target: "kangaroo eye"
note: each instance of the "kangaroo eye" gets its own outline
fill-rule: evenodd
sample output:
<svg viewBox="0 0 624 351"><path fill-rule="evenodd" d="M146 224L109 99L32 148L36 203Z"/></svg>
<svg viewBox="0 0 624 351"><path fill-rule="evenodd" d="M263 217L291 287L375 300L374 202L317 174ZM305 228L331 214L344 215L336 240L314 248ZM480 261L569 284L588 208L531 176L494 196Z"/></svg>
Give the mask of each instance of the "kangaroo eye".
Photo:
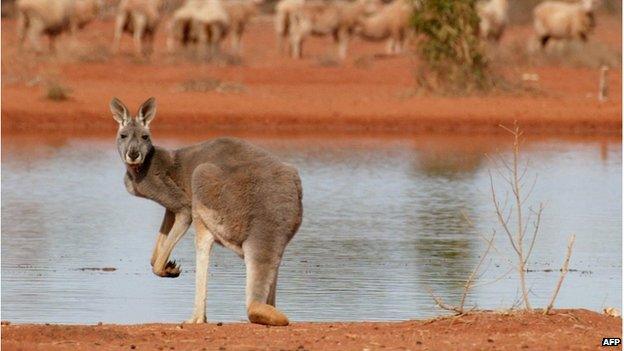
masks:
<svg viewBox="0 0 624 351"><path fill-rule="evenodd" d="M127 134L120 134L120 136L123 140L124 139L127 137Z"/></svg>
<svg viewBox="0 0 624 351"><path fill-rule="evenodd" d="M147 135L142 135L142 139L144 140L148 140L149 138L149 136Z"/></svg>

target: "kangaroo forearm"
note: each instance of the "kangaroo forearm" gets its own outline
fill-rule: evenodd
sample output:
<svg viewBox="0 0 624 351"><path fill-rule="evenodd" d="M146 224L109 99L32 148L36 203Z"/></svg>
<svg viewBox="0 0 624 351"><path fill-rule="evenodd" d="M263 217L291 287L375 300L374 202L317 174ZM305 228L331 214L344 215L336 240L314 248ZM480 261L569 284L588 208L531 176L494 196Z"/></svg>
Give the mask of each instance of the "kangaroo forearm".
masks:
<svg viewBox="0 0 624 351"><path fill-rule="evenodd" d="M166 235L170 232L175 220L175 213L174 213L167 209L165 212L164 218L159 231L160 233Z"/></svg>
<svg viewBox="0 0 624 351"><path fill-rule="evenodd" d="M176 214L183 212L188 212L190 215L191 205L191 201L189 196L173 182L170 178L166 178L155 184L155 186L150 189L150 193L148 197L161 205L173 213Z"/></svg>
<svg viewBox="0 0 624 351"><path fill-rule="evenodd" d="M169 264L169 258L175 246L186 232L192 221L190 214L182 212L180 213L176 213L173 225L165 240L163 241L162 246L157 249L157 253L155 256L153 266L152 268L154 273L159 276L168 277L174 277L178 276L180 272L179 267L173 263Z"/></svg>
<svg viewBox="0 0 624 351"><path fill-rule="evenodd" d="M166 208L166 210L171 212L175 214L186 212L186 213L190 214L191 210L191 201L184 201L187 199L182 199L164 195L165 196L156 196L153 200L161 205Z"/></svg>

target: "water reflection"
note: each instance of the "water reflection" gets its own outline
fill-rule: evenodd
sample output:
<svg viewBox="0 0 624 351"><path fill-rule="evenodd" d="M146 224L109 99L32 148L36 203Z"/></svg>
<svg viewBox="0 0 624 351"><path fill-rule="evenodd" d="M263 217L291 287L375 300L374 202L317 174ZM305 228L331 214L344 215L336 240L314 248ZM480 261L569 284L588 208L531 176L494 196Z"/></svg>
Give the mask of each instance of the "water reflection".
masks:
<svg viewBox="0 0 624 351"><path fill-rule="evenodd" d="M406 197L417 202L411 207L418 210L409 221L415 232L421 234L415 236L414 249L423 257L429 257L427 270L421 270L421 281L431 281L429 288L441 297L448 298L462 293L463 282L472 270L478 259L479 244L473 231L466 218L474 218L475 198L474 193L475 189L467 185L467 179L474 177L481 166L485 151L483 147L472 145L468 147L463 143L427 143L419 148L412 158L412 167L410 173L418 187L413 187Z"/></svg>
<svg viewBox="0 0 624 351"><path fill-rule="evenodd" d="M304 186L304 223L286 252L278 286L278 304L294 320L385 320L423 317L439 314L427 291L428 286L447 301L455 301L461 293L462 280L470 273L485 247L476 232L489 232L496 223L491 207L487 170L490 166L483 154L505 149L506 143L478 137L352 138L249 138L299 168ZM149 256L163 211L158 205L127 195L122 183L123 169L110 138L10 138L3 138L2 217L2 317L16 322L115 322L182 321L191 313L194 288L193 231L189 232L173 253L182 263L184 273L177 279L159 279L150 273ZM598 309L603 305L619 306L621 302L621 201L621 148L618 141L591 141L537 140L526 144L526 152L541 177L535 191L539 199L550 202L543 227L544 234L531 266L558 265L569 233L577 233L577 247L572 267L593 274L570 274L559 299L560 305ZM244 320L244 267L242 261L229 251L218 247L211 262L209 285L208 318L213 321ZM510 279L475 290L470 302L486 308L509 306L516 297L516 283ZM529 276L538 305L548 298L557 274L536 273ZM483 279L498 276L505 263L496 258ZM187 145L187 138L160 138L164 146ZM80 267L117 267L115 272L80 271ZM475 229L464 222L462 211L475 223ZM596 286L614 293L595 293Z"/></svg>

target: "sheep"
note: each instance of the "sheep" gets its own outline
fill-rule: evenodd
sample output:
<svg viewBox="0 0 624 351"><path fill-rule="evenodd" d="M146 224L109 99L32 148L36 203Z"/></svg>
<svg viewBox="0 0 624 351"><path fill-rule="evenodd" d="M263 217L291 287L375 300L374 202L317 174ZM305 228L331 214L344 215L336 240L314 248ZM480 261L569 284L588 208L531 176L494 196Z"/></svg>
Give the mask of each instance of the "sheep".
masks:
<svg viewBox="0 0 624 351"><path fill-rule="evenodd" d="M285 47L284 42L288 39L290 31L290 22L292 14L300 9L304 4L304 0L281 0L276 4L275 11L275 28L277 36L278 46L278 50L281 54L283 52Z"/></svg>
<svg viewBox="0 0 624 351"><path fill-rule="evenodd" d="M229 0L223 4L230 21L229 26L229 31L231 36L231 43L232 49L235 54L240 54L241 48L241 39L246 26L250 19L258 13L258 6L264 2L264 0Z"/></svg>
<svg viewBox="0 0 624 351"><path fill-rule="evenodd" d="M135 54L139 56L144 54L149 56L153 51L153 46L154 38L160 19L160 15L159 11L161 4L161 0L121 0L117 11L113 47L113 53L118 52L122 33L126 32L133 35ZM147 50L144 51L144 41L147 45Z"/></svg>
<svg viewBox="0 0 624 351"><path fill-rule="evenodd" d="M64 32L69 31L72 36L76 35L77 30L82 28L97 17L102 7L101 0L18 0L16 6L18 14L17 27L18 40L20 49L23 48L25 37L28 36L32 49L36 52L41 52L40 37L44 34L49 37L49 45L51 53L55 51L55 40L57 36Z"/></svg>
<svg viewBox="0 0 624 351"><path fill-rule="evenodd" d="M418 7L420 3L407 0L395 0L392 2L382 7L380 11L374 15L367 17L362 17L358 19L358 23L356 27L356 32L362 39L374 41L387 40L386 50L387 54L396 54L401 53L410 30L410 22L414 9Z"/></svg>
<svg viewBox="0 0 624 351"><path fill-rule="evenodd" d="M289 36L293 57L301 57L301 47L305 38L310 35L315 35L319 36L332 35L333 38L337 45L338 56L341 60L346 58L347 45L349 38L353 32L359 18L376 11L380 5L379 0L357 0L350 2L339 0L331 2L313 1L306 2L296 10L289 13L290 21Z"/></svg>
<svg viewBox="0 0 624 351"><path fill-rule="evenodd" d="M210 56L212 57L218 54L220 42L225 38L230 28L230 19L220 0L206 0L193 18L193 26L192 30L196 33L198 40L200 53L205 56L206 46L210 43Z"/></svg>
<svg viewBox="0 0 624 351"><path fill-rule="evenodd" d="M173 13L172 18L167 26L167 38L166 45L169 53L174 53L177 44L184 46L197 41L197 34L192 32L193 26L193 20L206 0L187 0L184 4Z"/></svg>
<svg viewBox="0 0 624 351"><path fill-rule="evenodd" d="M508 0L488 0L486 1L482 1L477 4L477 12L480 18L479 27L479 33L481 38L498 42L500 39L504 31L508 21Z"/></svg>
<svg viewBox="0 0 624 351"><path fill-rule="evenodd" d="M292 57L301 59L302 45L306 37L310 35L323 36L331 34L338 43L343 40L344 34L339 31L340 16L337 8L321 0L307 1L302 5L290 13L288 21L289 25L288 32L288 36Z"/></svg>
<svg viewBox="0 0 624 351"><path fill-rule="evenodd" d="M536 6L533 12L534 22L534 30L542 48L545 48L550 39L557 39L568 40L578 38L583 41L587 41L587 36L595 26L594 13L595 0L580 0L575 3L569 3L557 1L547 1Z"/></svg>

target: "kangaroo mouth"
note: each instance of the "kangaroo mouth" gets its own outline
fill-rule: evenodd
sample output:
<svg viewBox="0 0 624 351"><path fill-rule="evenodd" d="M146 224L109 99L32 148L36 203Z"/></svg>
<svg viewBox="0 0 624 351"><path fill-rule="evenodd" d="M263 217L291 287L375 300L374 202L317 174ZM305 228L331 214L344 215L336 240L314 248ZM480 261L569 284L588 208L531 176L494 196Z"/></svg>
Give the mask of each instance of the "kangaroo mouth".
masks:
<svg viewBox="0 0 624 351"><path fill-rule="evenodd" d="M136 166L136 165L140 165L142 162L143 161L141 155L139 154L136 158L132 158L127 155L125 156L125 160L124 160L127 165Z"/></svg>

